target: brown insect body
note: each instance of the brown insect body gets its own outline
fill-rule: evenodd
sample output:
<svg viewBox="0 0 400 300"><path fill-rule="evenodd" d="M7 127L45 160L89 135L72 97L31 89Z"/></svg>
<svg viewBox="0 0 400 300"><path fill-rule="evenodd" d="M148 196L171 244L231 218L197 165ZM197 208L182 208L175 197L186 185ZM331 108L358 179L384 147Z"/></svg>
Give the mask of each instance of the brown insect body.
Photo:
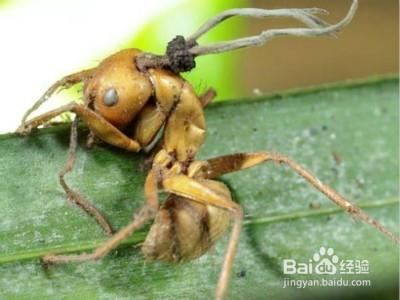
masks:
<svg viewBox="0 0 400 300"><path fill-rule="evenodd" d="M231 218L231 214L226 210L214 206L201 204L186 198L174 195L170 195L167 200L163 203L159 210L142 247L142 251L147 259L164 261L169 262L177 262L191 260L201 256L208 251L228 228Z"/></svg>
<svg viewBox="0 0 400 300"><path fill-rule="evenodd" d="M171 193L167 199L158 210L153 224L142 247L145 258L173 262L195 259L205 253L228 228L232 215L228 210L201 202L193 201L193 195L182 193ZM149 175L147 180L157 176L157 184L168 189L163 182L170 178L177 179L177 185L185 185L178 177L194 179L223 197L231 200L230 192L226 186L219 182L206 179L208 175L204 171L208 163L193 160L205 138L206 126L201 102L190 85L185 83L182 88L180 98L166 124L164 135L164 146L153 159L153 171Z"/></svg>

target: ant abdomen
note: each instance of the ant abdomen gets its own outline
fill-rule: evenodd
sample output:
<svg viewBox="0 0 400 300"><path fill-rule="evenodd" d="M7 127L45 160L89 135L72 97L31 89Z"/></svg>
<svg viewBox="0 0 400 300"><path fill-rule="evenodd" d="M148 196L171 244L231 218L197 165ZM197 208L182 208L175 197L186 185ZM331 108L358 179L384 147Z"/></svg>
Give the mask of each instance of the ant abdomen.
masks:
<svg viewBox="0 0 400 300"><path fill-rule="evenodd" d="M142 251L147 259L174 262L191 260L199 257L212 247L214 244L228 228L230 219L230 212L224 209L209 205L201 204L180 196L172 194L161 207L150 230L142 247Z"/></svg>

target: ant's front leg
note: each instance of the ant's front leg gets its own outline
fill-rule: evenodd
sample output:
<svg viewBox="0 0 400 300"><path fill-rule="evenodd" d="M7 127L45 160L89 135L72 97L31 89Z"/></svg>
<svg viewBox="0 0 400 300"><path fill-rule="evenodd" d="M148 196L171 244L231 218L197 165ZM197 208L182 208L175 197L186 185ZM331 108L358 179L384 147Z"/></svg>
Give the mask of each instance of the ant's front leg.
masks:
<svg viewBox="0 0 400 300"><path fill-rule="evenodd" d="M53 94L62 89L65 89L70 87L85 80L86 78L90 77L95 69L84 70L79 72L68 75L56 82L35 102L31 108L27 110L22 119L19 127L16 132L23 132L23 128L26 128L27 119L31 113L35 111L53 95Z"/></svg>
<svg viewBox="0 0 400 300"><path fill-rule="evenodd" d="M45 113L26 122L17 129L17 133L24 134L29 134L31 130L39 126L57 116L65 112L72 112L85 122L91 131L102 140L111 145L134 152L138 152L141 148L138 142L130 138L113 125L98 114L86 106L73 102Z"/></svg>

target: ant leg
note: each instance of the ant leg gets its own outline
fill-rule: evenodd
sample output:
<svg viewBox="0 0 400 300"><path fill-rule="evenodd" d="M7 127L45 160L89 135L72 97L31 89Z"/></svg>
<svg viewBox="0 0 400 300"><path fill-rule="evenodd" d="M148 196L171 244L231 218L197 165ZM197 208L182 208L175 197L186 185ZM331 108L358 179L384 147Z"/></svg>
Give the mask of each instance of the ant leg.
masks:
<svg viewBox="0 0 400 300"><path fill-rule="evenodd" d="M73 262L80 262L92 260L98 260L102 258L115 248L125 239L130 236L133 232L139 228L149 220L154 218L156 212L151 206L147 205L142 207L137 214L135 214L133 221L119 231L115 234L107 241L96 249L91 253L86 253L75 255L66 255L48 254L42 257L42 261L47 264L59 264Z"/></svg>
<svg viewBox="0 0 400 300"><path fill-rule="evenodd" d="M70 87L82 81L91 75L95 69L87 69L89 70L84 70L77 73L71 74L54 83L33 105L24 115L21 121L21 124L19 128L23 128L29 115L36 110L52 96L57 90L61 89L65 89Z"/></svg>
<svg viewBox="0 0 400 300"><path fill-rule="evenodd" d="M168 192L179 195L200 203L207 205L212 205L230 211L234 222L224 260L221 272L219 278L216 291L216 299L221 300L223 299L228 287L231 272L235 256L243 219L243 212L241 206L232 201L228 188L220 182L208 180L197 180L184 175L177 175L172 177L167 178L162 181L162 185Z"/></svg>
<svg viewBox="0 0 400 300"><path fill-rule="evenodd" d="M209 88L203 94L199 96L200 103L201 103L203 107L206 107L216 96L216 92L213 88ZM161 137L151 151L151 154L150 154L148 159L146 159L145 164L151 164L155 155L163 148L164 141L162 137Z"/></svg>
<svg viewBox="0 0 400 300"><path fill-rule="evenodd" d="M77 255L66 255L48 254L42 257L42 261L47 264L58 264L72 262L79 262L91 260L99 260L113 250L125 239L131 235L136 230L146 223L150 219L154 218L158 210L158 197L157 178L155 172L151 171L146 179L145 186L145 195L148 203L139 210L133 217L133 221L113 235L110 239L96 249L91 253L85 253Z"/></svg>
<svg viewBox="0 0 400 300"><path fill-rule="evenodd" d="M98 139L97 140L95 134L90 130L86 138L86 146L89 148L91 148L96 144L100 142Z"/></svg>
<svg viewBox="0 0 400 300"><path fill-rule="evenodd" d="M168 123L172 114L174 114L174 104L179 105L181 101L185 102L189 102L188 107L194 108L194 112L198 114L202 114L202 108L209 104L216 95L215 89L210 88L198 98L191 89L189 89L185 84L182 91L177 86L175 93L171 93L171 86L166 84L169 80L160 81L158 77L153 77L153 81L157 82L156 89L156 104L148 104L137 117L134 138L139 141L141 145L147 145L142 149L149 154L148 156L141 165L141 170L146 170L150 168L155 156L160 150L164 148L165 139L162 133L164 132L163 123L167 122ZM168 138L169 141L177 140L176 138ZM196 105L196 97L200 105ZM178 140L185 140L185 138L180 137ZM177 126L182 129L186 126ZM190 112L185 114L190 117ZM169 90L169 94L165 92ZM175 99L179 96L179 100ZM186 119L184 118L178 117L181 119Z"/></svg>
<svg viewBox="0 0 400 300"><path fill-rule="evenodd" d="M251 167L267 161L272 161L281 164L285 164L291 168L295 172L309 182L313 186L328 197L332 201L354 217L357 217L373 227L382 233L388 238L398 244L400 244L399 238L392 232L370 216L356 205L344 197L322 182L311 173L289 157L277 153L263 152L256 152L254 153L240 153L218 157L208 160L209 166L207 173L207 178L214 178L224 174Z"/></svg>
<svg viewBox="0 0 400 300"><path fill-rule="evenodd" d="M72 112L85 122L91 131L98 137L107 143L120 148L135 152L139 151L141 147L137 141L129 138L117 128L95 112L87 107L73 102L45 113L26 122L16 130L21 134L28 134L33 129L61 114L65 112Z"/></svg>
<svg viewBox="0 0 400 300"><path fill-rule="evenodd" d="M208 88L203 94L199 96L200 102L201 102L203 107L205 107L215 98L217 94L214 88Z"/></svg>
<svg viewBox="0 0 400 300"><path fill-rule="evenodd" d="M232 215L234 219L234 223L226 252L221 272L219 278L216 291L216 299L220 300L224 299L228 286L231 272L234 261L236 254L237 246L243 221L243 210L239 205L235 205L235 208Z"/></svg>
<svg viewBox="0 0 400 300"><path fill-rule="evenodd" d="M111 236L113 231L111 226L106 219L92 204L76 191L70 188L65 181L64 177L66 173L70 172L72 169L75 161L76 155L76 151L78 135L77 132L78 118L75 118L71 126L70 143L68 153L68 157L66 162L63 168L59 174L59 181L64 190L67 195L67 199L81 208L87 213L91 216L94 217L105 233L109 236Z"/></svg>
<svg viewBox="0 0 400 300"><path fill-rule="evenodd" d="M158 190L158 186L159 176L155 170L151 169L148 174L144 185L144 192L147 203L153 208L153 210L157 211L159 207Z"/></svg>

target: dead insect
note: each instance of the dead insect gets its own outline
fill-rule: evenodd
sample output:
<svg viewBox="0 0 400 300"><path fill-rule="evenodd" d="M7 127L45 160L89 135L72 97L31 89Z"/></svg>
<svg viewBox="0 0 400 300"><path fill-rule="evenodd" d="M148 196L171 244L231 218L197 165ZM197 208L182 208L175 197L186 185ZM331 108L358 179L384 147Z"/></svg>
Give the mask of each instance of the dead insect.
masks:
<svg viewBox="0 0 400 300"><path fill-rule="evenodd" d="M161 56L143 52L137 49L127 49L112 55L101 62L97 67L69 75L53 84L37 102L26 112L16 133L27 135L35 128L50 121L57 116L66 112L72 112L90 128L89 141L98 138L109 144L126 150L135 152L152 145L166 123L170 122L170 116L181 99L186 87L186 93L192 93L192 97L196 97L190 85L178 74L195 67L195 57L202 55L233 50L239 48L262 44L275 37L282 36L310 36L333 35L350 22L357 8L357 0L354 1L346 17L335 25L329 25L314 15L328 12L319 8L306 9L283 9L269 10L252 8L234 9L228 10L210 19L188 38L177 36L168 45L165 55ZM234 16L265 17L293 17L306 25L310 28L295 28L266 30L259 35L203 46L197 45L197 39L224 20ZM83 81L84 105L73 102L28 120L29 115L35 111L55 93L61 89L67 88ZM60 182L70 201L74 202L95 218L107 234L111 234L112 229L100 212L77 192L68 187L64 179L65 174L72 169L75 155L71 155L59 177ZM210 88L200 99L204 107L216 94ZM192 115L182 115L190 124Z"/></svg>
<svg viewBox="0 0 400 300"><path fill-rule="evenodd" d="M70 255L48 254L42 258L45 263L63 263L77 261L96 260L102 258L147 221L156 218L141 249L147 258L173 262L194 259L207 251L227 229L231 218L235 220L216 292L216 299L222 299L226 293L240 232L243 216L241 207L233 201L227 186L213 179L221 175L253 166L269 160L286 164L343 209L367 222L398 243L398 238L356 206L322 183L309 172L289 158L279 154L266 152L232 154L203 161L194 160L204 140L206 132L203 108L213 96L211 91L201 98L197 97L192 87L177 74L194 68L194 58L200 55L225 51L264 43L273 37L286 35L307 36L332 35L349 23L357 8L358 1L354 0L346 18L334 25L329 25L315 16L316 13L325 13L320 9L290 9L266 10L249 8L228 10L206 22L197 32L187 39L179 36L169 43L165 56L159 56L132 49L122 51L107 58L96 68L70 75L53 85L25 115L17 132L26 134L36 127L67 111L73 112L86 123L95 136L112 145L131 151L138 151L150 144L158 132L164 127L160 148L155 156L145 183L145 196L147 203L136 213L132 222L113 235L107 242L89 254ZM274 29L265 31L257 36L198 47L196 40L203 34L224 20L235 15L258 17L282 16L296 18L311 28ZM27 117L52 95L57 89L68 87L80 81L84 82L85 105L71 103L27 121ZM72 169L77 143L77 118L72 122L69 154L67 162L60 174L60 181L69 198L76 202L97 220L108 234L112 233L111 227L96 209L81 196L66 185L63 175ZM160 205L158 199L160 187L169 193L167 200Z"/></svg>

